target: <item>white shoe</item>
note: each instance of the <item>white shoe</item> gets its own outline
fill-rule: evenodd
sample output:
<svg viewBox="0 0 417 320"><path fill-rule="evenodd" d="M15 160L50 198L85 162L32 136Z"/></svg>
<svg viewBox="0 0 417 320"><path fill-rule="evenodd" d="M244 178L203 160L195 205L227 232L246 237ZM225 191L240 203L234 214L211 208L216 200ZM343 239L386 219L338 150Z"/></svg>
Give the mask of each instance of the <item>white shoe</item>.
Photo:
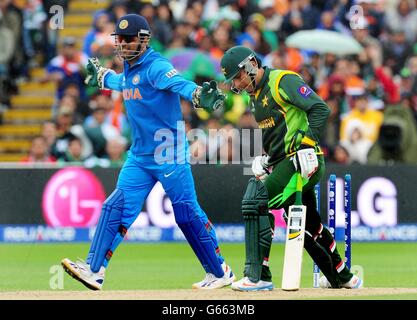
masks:
<svg viewBox="0 0 417 320"><path fill-rule="evenodd" d="M358 276L354 275L353 276L350 281L349 281L341 286L344 288L351 289L358 289L362 287L363 285L363 281Z"/></svg>
<svg viewBox="0 0 417 320"><path fill-rule="evenodd" d="M354 289L358 289L362 287L363 285L363 281L358 276L354 275L353 276L350 281L341 285L341 288ZM322 276L319 280L319 286L322 288L332 288L331 284L329 282L325 276Z"/></svg>
<svg viewBox="0 0 417 320"><path fill-rule="evenodd" d="M330 283L324 275L319 278L319 287L322 288L332 288L331 284Z"/></svg>
<svg viewBox="0 0 417 320"><path fill-rule="evenodd" d="M210 273L207 273L205 277L202 281L195 283L192 286L193 289L218 289L231 284L236 278L231 269L225 262L223 262L222 267L224 272L224 276L220 278L217 278L214 274Z"/></svg>
<svg viewBox="0 0 417 320"><path fill-rule="evenodd" d="M255 283L251 281L248 277L245 277L240 280L236 282L232 283L231 287L233 290L240 291L268 291L273 290L274 286L272 282L270 282L259 280L259 281Z"/></svg>
<svg viewBox="0 0 417 320"><path fill-rule="evenodd" d="M103 266L100 268L99 272L95 273L91 271L90 266L80 259L74 262L66 258L61 261L61 264L66 272L75 279L81 282L87 287L92 290L101 290L104 281L105 269Z"/></svg>

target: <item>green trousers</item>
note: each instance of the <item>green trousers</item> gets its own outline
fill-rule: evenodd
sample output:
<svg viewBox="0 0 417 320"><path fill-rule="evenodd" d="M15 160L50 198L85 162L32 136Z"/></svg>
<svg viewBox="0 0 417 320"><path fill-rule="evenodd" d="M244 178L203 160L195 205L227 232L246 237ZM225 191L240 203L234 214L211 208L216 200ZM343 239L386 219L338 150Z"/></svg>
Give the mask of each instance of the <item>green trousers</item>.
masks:
<svg viewBox="0 0 417 320"><path fill-rule="evenodd" d="M320 215L316 208L316 199L314 191L315 185L320 182L325 173L325 165L323 156L318 156L319 166L318 170L314 173L310 179L303 179L303 204L307 207L306 220L305 248L311 257L317 264L321 270L333 287L338 288L342 284L349 281L352 276L349 270L345 265L337 250L336 243L331 234L322 224ZM288 213L288 207L293 204L295 200L296 180L295 168L291 160L287 158L275 165L270 175L263 181L267 189L269 199L268 204L268 209L275 209L284 208ZM268 265L262 265L261 280L267 281L271 281L271 273ZM271 223L271 228L274 228L273 223L273 219L270 219Z"/></svg>

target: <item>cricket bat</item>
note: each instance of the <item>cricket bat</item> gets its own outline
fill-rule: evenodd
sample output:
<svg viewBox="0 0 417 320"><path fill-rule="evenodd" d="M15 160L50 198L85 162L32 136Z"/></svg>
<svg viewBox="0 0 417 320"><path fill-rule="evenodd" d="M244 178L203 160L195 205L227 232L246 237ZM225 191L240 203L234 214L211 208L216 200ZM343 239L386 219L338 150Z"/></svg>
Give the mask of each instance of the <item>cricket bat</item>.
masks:
<svg viewBox="0 0 417 320"><path fill-rule="evenodd" d="M286 237L284 260L282 282L281 289L288 291L295 291L300 288L300 284L302 264L303 251L305 235L306 206L302 205L302 178L299 172L297 177L296 198L294 205L289 207L287 226Z"/></svg>

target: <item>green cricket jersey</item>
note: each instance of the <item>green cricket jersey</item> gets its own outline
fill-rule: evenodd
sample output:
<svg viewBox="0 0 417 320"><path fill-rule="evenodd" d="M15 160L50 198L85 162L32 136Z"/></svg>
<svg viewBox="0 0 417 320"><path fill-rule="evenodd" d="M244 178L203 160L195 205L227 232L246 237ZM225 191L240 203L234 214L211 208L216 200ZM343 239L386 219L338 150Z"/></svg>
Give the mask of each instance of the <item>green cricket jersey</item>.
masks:
<svg viewBox="0 0 417 320"><path fill-rule="evenodd" d="M260 82L257 86L255 95L250 98L250 107L260 128L263 129L263 147L265 151L270 157L269 163L273 165L295 152L301 143L314 146L318 152L318 143L322 133L324 131L330 110L324 101L309 87L297 73L286 70L274 70L264 66L265 72Z"/></svg>

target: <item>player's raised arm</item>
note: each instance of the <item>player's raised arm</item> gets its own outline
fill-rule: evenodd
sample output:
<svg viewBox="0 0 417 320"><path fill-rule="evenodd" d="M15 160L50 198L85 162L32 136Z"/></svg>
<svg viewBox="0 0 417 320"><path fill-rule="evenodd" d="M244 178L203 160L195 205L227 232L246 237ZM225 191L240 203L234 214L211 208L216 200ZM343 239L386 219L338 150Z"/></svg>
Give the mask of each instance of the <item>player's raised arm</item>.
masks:
<svg viewBox="0 0 417 320"><path fill-rule="evenodd" d="M213 80L209 82L205 82L202 86L199 86L194 82L184 79L172 65L169 61L163 59L155 61L151 66L148 72L148 76L153 86L158 89L163 90L168 90L177 93L183 98L192 102L195 108L203 108L210 111L217 109L223 105L225 96L217 86L217 83Z"/></svg>

